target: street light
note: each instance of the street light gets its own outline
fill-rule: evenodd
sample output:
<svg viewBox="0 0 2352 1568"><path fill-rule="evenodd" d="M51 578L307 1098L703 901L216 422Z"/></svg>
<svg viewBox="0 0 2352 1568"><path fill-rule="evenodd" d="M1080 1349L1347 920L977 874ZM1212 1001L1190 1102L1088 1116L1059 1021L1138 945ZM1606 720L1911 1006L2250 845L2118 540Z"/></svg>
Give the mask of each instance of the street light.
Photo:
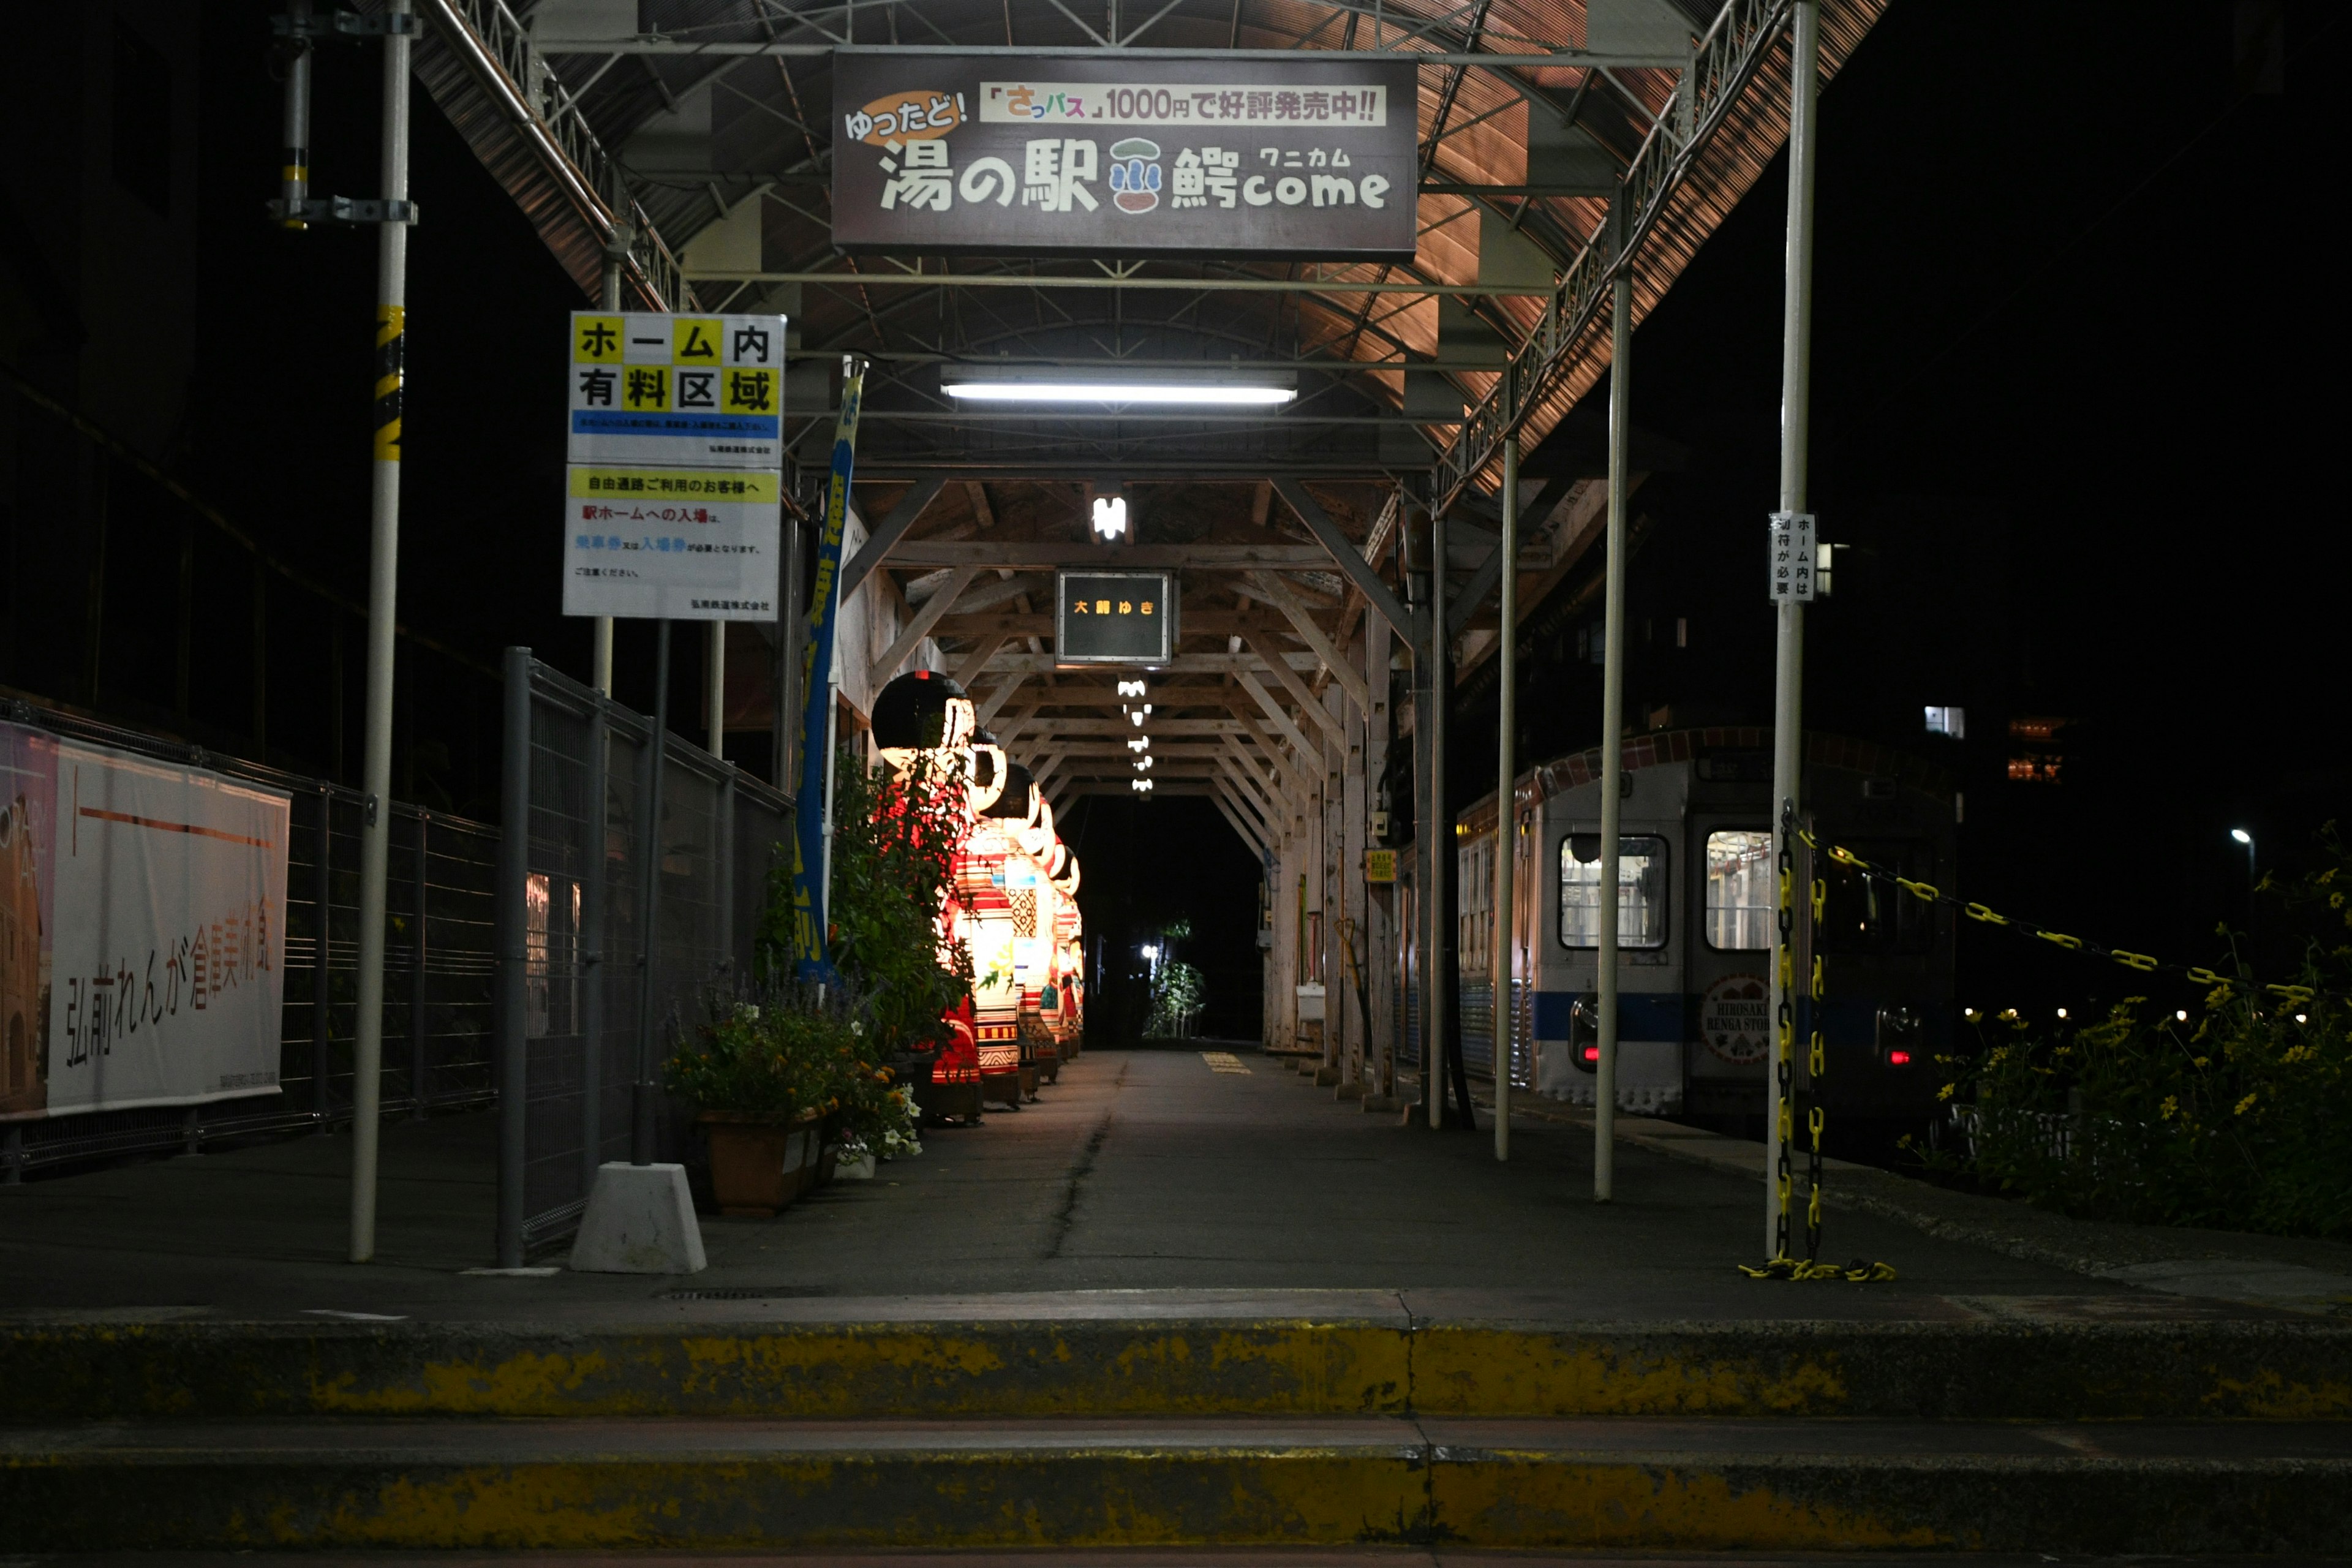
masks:
<svg viewBox="0 0 2352 1568"><path fill-rule="evenodd" d="M2249 885L2252 886L2255 880L2255 841L2250 831L2242 827L2233 827L2230 832L2230 837L2246 848Z"/></svg>

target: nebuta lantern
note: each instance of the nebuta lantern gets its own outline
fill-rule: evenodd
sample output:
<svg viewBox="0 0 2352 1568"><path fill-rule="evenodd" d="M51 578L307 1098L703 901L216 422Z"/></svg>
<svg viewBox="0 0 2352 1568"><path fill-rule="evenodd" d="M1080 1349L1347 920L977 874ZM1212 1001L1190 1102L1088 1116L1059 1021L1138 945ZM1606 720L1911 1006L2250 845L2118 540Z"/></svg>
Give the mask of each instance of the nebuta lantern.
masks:
<svg viewBox="0 0 2352 1568"><path fill-rule="evenodd" d="M1024 858L1014 835L1034 816L1036 793L1027 768L1010 763L1003 767L1003 784L990 805L977 817L956 865L958 897L963 907L974 976L974 1028L982 1096L986 1101L1017 1108L1021 1099L1020 1028L1021 990L1015 966L1018 958L1012 883Z"/></svg>
<svg viewBox="0 0 2352 1568"><path fill-rule="evenodd" d="M955 862L959 872L971 835L971 783L977 767L972 703L958 684L931 671L915 671L891 681L876 699L873 727L875 742L885 763L898 773L925 773L963 784L959 804L961 829ZM910 1074L925 1113L933 1120L973 1120L980 1115L982 1092L976 1016L972 999L967 996L942 1017L941 1046ZM960 874L954 879L939 916L940 959L943 967L951 967L954 942L972 941L975 925L962 901Z"/></svg>

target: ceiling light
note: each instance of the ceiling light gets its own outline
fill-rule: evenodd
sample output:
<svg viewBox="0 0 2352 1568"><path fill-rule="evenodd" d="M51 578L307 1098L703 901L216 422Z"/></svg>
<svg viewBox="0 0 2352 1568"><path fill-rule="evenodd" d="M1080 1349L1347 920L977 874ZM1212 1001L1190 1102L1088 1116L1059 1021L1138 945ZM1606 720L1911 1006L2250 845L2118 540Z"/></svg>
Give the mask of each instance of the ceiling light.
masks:
<svg viewBox="0 0 2352 1568"><path fill-rule="evenodd" d="M1121 697L1131 697L1141 698L1146 694L1147 683L1141 679L1119 679L1117 683L1117 694Z"/></svg>
<svg viewBox="0 0 2352 1568"><path fill-rule="evenodd" d="M1128 746L1131 752L1139 752L1148 750L1150 745L1149 736L1141 736L1129 740Z"/></svg>
<svg viewBox="0 0 2352 1568"><path fill-rule="evenodd" d="M1134 791L1139 793L1150 793L1153 787L1153 781L1148 778L1137 778L1130 781L1131 786Z"/></svg>
<svg viewBox="0 0 2352 1568"><path fill-rule="evenodd" d="M1111 495L1096 497L1092 508L1092 526L1096 534L1106 542L1124 535L1128 528L1127 505L1122 496Z"/></svg>
<svg viewBox="0 0 2352 1568"><path fill-rule="evenodd" d="M1155 759L1147 754L1134 760L1133 766L1137 772L1140 773L1150 770L1154 766Z"/></svg>
<svg viewBox="0 0 2352 1568"><path fill-rule="evenodd" d="M1270 407L1288 404L1297 396L1295 374L1205 367L1196 373L1180 370L1123 371L1113 365L1060 369L981 365L950 368L942 374L942 391L961 400L1018 403Z"/></svg>

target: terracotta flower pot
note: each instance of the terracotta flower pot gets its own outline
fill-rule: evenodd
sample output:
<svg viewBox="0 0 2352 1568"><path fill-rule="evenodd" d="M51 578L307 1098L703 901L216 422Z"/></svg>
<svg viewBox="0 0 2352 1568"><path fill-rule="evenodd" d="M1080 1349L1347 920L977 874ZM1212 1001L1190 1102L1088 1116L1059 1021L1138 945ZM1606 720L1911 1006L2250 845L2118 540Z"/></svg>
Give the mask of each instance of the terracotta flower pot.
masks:
<svg viewBox="0 0 2352 1568"><path fill-rule="evenodd" d="M810 1110L785 1122L719 1111L704 1111L698 1119L707 1131L714 1195L723 1215L762 1217L772 1216L812 1184L820 1152L822 1113Z"/></svg>

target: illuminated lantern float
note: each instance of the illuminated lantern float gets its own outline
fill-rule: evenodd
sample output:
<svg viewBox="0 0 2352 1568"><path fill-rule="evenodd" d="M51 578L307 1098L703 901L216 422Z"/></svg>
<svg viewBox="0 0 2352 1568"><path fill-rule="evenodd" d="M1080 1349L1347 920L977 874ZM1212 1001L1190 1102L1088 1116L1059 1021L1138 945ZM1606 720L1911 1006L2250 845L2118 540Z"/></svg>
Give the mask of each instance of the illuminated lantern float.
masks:
<svg viewBox="0 0 2352 1568"><path fill-rule="evenodd" d="M879 752L895 773L930 769L969 781L959 811L959 844L949 896L939 914L940 961L949 966L952 945L960 939L971 945L976 959L980 944L965 876L975 810L992 803L1005 778L1003 751L979 742L971 701L957 683L929 671L916 671L892 681L877 699L872 731ZM977 1120L982 1110L982 1065L975 1006L968 1000L944 1017L946 1039L925 1077L917 1081L918 1097L928 1120Z"/></svg>
<svg viewBox="0 0 2352 1568"><path fill-rule="evenodd" d="M968 921L966 929L974 975L975 1027L982 1099L1017 1110L1024 1091L1021 1057L1022 958L1019 905L1034 910L1034 899L1027 896L1032 880L1020 838L1034 815L1036 792L1029 771L1019 763L1007 763L1002 790L978 815L958 861L957 886Z"/></svg>
<svg viewBox="0 0 2352 1568"><path fill-rule="evenodd" d="M1033 802L1031 816L1015 836L1019 855L1008 867L1008 885L1013 908L1015 974L1020 992L1021 1067L1024 1091L1034 1097L1036 1082L1058 1076L1058 1050L1044 1016L1044 997L1050 988L1057 952L1054 936L1055 894L1048 877L1059 856L1066 853L1054 830L1052 808L1039 795Z"/></svg>
<svg viewBox="0 0 2352 1568"><path fill-rule="evenodd" d="M1043 999L1042 1012L1047 1027L1055 1039L1060 1061L1072 1060L1077 1053L1083 1024L1083 933L1076 899L1079 873L1076 858L1062 845L1057 857L1059 861L1047 879L1054 898L1053 948L1055 963Z"/></svg>

